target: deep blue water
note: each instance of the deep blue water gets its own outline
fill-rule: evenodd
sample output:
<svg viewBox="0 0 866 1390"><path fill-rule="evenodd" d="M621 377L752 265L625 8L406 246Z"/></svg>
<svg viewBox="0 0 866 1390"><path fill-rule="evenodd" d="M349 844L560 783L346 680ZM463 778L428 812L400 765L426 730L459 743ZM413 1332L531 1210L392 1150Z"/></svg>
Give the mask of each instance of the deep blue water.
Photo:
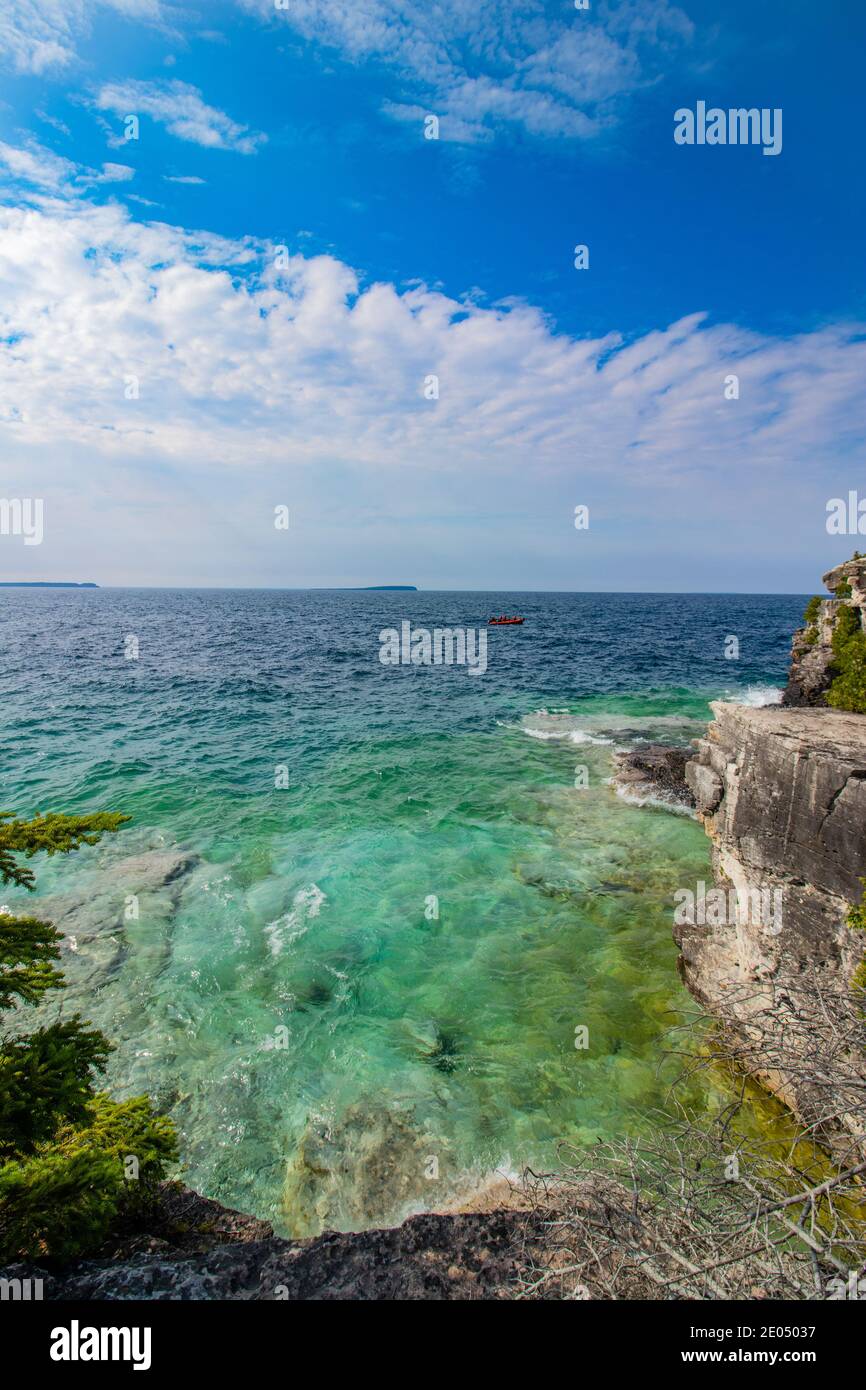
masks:
<svg viewBox="0 0 866 1390"><path fill-rule="evenodd" d="M242 724L245 747L229 760L237 787L256 785L258 747L270 756L283 741L300 777L308 775L341 739L361 731L378 737L402 729L440 734L471 730L493 715L511 719L539 705L594 696L658 692L722 693L784 682L791 637L808 596L461 593L382 593L315 591L108 590L0 591L0 661L6 794L83 799L101 794L123 763L131 777L137 760L172 773L225 778L229 769L214 754ZM407 618L416 626L480 626L492 614L517 611L527 618L522 629L489 629L488 671L472 679L461 668L382 667L377 633ZM723 645L730 634L740 639L739 660L726 660ZM138 637L140 659L124 659L126 635Z"/></svg>

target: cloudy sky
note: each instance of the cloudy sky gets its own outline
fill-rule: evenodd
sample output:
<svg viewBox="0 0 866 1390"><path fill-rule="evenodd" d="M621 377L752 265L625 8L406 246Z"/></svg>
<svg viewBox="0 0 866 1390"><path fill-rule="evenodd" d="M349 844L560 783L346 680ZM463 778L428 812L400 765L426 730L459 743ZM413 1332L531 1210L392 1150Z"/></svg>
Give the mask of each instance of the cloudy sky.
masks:
<svg viewBox="0 0 866 1390"><path fill-rule="evenodd" d="M849 556L858 540L826 534L827 500L866 488L866 307L864 296L861 74L866 12L851 0L729 0L594 0L582 11L570 0L351 0L4 0L0 21L0 496L44 499L43 544L0 535L0 578L94 580L102 584L315 586L396 583L449 588L813 591L820 570ZM696 105L781 108L784 146L776 158L753 146L679 146L673 139L675 110ZM589 530L574 529L575 506L589 507ZM274 528L275 507L289 507L289 531ZM575 246L589 247L589 269L575 270ZM729 376L739 377L739 399L725 398Z"/></svg>

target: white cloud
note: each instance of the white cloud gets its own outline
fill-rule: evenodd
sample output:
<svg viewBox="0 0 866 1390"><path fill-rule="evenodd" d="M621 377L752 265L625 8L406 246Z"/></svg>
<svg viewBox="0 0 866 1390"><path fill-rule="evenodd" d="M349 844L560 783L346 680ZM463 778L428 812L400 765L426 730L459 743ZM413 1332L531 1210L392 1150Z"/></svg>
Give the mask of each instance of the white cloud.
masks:
<svg viewBox="0 0 866 1390"><path fill-rule="evenodd" d="M616 119L621 98L654 80L665 63L691 42L695 28L682 9L667 0L603 0L584 13L563 4L557 16L537 0L442 0L430 7L411 0L353 0L352 5L335 5L329 0L295 0L284 10L275 10L273 0L235 0L241 7L270 21L286 23L307 40L333 48L352 61L375 60L390 67L404 90L400 100L389 100L383 109L403 121L423 98L426 110L442 118L441 138L465 142L487 138L499 124L519 125L533 135L591 138Z"/></svg>
<svg viewBox="0 0 866 1390"><path fill-rule="evenodd" d="M416 0L355 0L349 5L334 5L331 0L293 0L285 10L275 10L273 0L234 0L238 7L276 24L287 24L306 40L332 48L354 62L373 60L388 66L401 90L388 98L383 108L400 120L419 105L442 118L441 138L464 142L483 140L502 124L519 125L534 135L589 139L615 121L622 98L654 80L670 58L689 47L695 27L673 0L601 0L584 13L565 4L554 14L538 0L441 0L434 6L417 5ZM77 41L88 33L100 9L169 31L170 20L196 20L196 7L187 0L5 0L0 20L0 52L17 72L61 72L75 60ZM174 133L202 144L251 152L262 139L202 102L199 92L183 84L123 83L102 90L119 94L137 89L139 109L168 124ZM223 36L208 30L202 36L215 40Z"/></svg>
<svg viewBox="0 0 866 1390"><path fill-rule="evenodd" d="M76 45L79 39L89 33L93 20L100 9L112 11L131 20L152 23L161 23L165 12L160 0L4 0L0 17L0 55L15 72L39 74L66 69L76 58Z"/></svg>
<svg viewBox="0 0 866 1390"><path fill-rule="evenodd" d="M120 163L104 162L101 171L93 170L57 155L31 138L22 146L13 146L0 141L0 166L4 166L13 185L23 185L65 197L76 197L92 185L127 182L135 176L134 168Z"/></svg>
<svg viewBox="0 0 866 1390"><path fill-rule="evenodd" d="M203 185L207 182L202 177L195 176L163 175L164 180L169 182L182 185Z"/></svg>
<svg viewBox="0 0 866 1390"><path fill-rule="evenodd" d="M131 114L148 117L162 124L177 137L206 147L231 150L251 155L266 138L264 134L253 132L233 120L225 113L207 104L197 88L178 80L112 82L103 84L95 94L94 104L100 111L110 111L122 119Z"/></svg>
<svg viewBox="0 0 866 1390"><path fill-rule="evenodd" d="M71 131L64 121L44 111L38 110L35 113L39 120L51 126L61 134L67 137L71 137Z"/></svg>
<svg viewBox="0 0 866 1390"><path fill-rule="evenodd" d="M58 444L73 440L110 455L146 432L149 450L194 468L210 459L244 472L254 461L279 465L288 444L297 460L343 459L348 465L377 469L396 459L407 476L417 470L499 472L572 470L578 458L582 475L618 469L626 480L676 476L748 457L753 468L790 468L865 428L866 409L858 381L866 363L866 342L841 326L778 340L731 326L708 326L699 313L625 345L616 335L578 340L555 334L539 311L525 304L489 309L417 286L401 293L392 284L361 285L354 269L330 257L293 255L285 272L274 269L273 247L133 221L119 204L99 207L82 201L2 210L0 264L1 337L16 344L2 354L2 400L14 403L15 439ZM132 408L120 387L127 372L140 377L142 398ZM742 377L740 401L723 400L723 377L732 370ZM439 401L424 400L422 383L432 373L440 379Z"/></svg>
<svg viewBox="0 0 866 1390"><path fill-rule="evenodd" d="M77 174L77 166L71 161L57 155L30 139L26 147L15 147L0 141L0 162L14 179L42 189L58 192Z"/></svg>
<svg viewBox="0 0 866 1390"><path fill-rule="evenodd" d="M700 313L625 343L617 333L579 339L555 332L541 311L520 302L494 308L415 285L365 284L351 267L331 257L295 255L278 271L273 246L131 219L124 206L37 193L29 206L0 207L0 441L8 490L44 497L55 526L36 559L46 574L124 583L325 583L404 582L566 588L677 588L798 587L823 536L824 499L857 485L866 430L866 337L861 326L839 325L780 339L731 325L710 325ZM292 505L292 550L272 549L274 503ZM576 550L570 513L581 501L592 504L592 528ZM740 400L723 399L727 374L740 375ZM439 400L424 399L425 378L439 378ZM138 398L126 399L131 377L139 384Z"/></svg>
<svg viewBox="0 0 866 1390"><path fill-rule="evenodd" d="M134 168L118 163L104 162L102 166L102 174L97 176L96 181L101 183L116 182L125 182L131 180L135 174Z"/></svg>

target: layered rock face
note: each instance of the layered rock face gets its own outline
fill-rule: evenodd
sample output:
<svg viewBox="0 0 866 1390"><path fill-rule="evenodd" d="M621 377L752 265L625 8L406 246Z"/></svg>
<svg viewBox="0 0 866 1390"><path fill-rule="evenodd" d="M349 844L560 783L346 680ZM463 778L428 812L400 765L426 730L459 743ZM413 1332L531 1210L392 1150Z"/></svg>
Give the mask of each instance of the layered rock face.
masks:
<svg viewBox="0 0 866 1390"><path fill-rule="evenodd" d="M813 621L797 631L793 639L791 668L782 703L794 707L823 707L833 676L833 661L832 638L840 607L848 606L858 610L862 629L866 632L866 559L854 558L832 569L822 577L823 584L834 596L839 588L850 587L850 595L823 600Z"/></svg>
<svg viewBox="0 0 866 1390"><path fill-rule="evenodd" d="M843 1162L866 1151L863 1121L866 1078L866 1033L849 983L864 952L864 934L847 926L847 911L862 898L861 876L866 876L866 717L822 708L747 707L718 702L712 705L714 720L685 770L698 812L712 841L715 883L729 892L733 913L703 913L704 920L679 920L674 933L681 950L681 972L691 991L727 1024L747 1065L829 1143Z"/></svg>

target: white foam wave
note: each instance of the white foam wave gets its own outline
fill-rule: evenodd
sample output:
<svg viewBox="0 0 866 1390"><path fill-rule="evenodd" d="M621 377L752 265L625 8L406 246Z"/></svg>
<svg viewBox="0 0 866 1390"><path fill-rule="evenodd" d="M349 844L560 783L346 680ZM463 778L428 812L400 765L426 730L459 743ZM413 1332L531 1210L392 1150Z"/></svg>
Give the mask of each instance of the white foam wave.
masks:
<svg viewBox="0 0 866 1390"><path fill-rule="evenodd" d="M749 685L745 691L730 697L733 702L753 707L760 707L781 703L783 692L782 688L769 685Z"/></svg>
<svg viewBox="0 0 866 1390"><path fill-rule="evenodd" d="M664 810L678 815L696 819L696 811L673 796L667 797L656 788L651 788L651 784L637 784L621 785L611 779L617 796L630 805L643 808L649 806Z"/></svg>
<svg viewBox="0 0 866 1390"><path fill-rule="evenodd" d="M292 909L287 913L266 926L265 931L272 956L277 957L281 955L286 947L290 946L307 932L311 920L319 915L322 905L327 901L326 896L314 883L296 892L294 897Z"/></svg>
<svg viewBox="0 0 866 1390"><path fill-rule="evenodd" d="M541 741L562 740L577 744L611 745L622 741L623 736L635 741L653 741L662 731L675 729L679 731L700 727L701 722L682 715L637 715L608 713L593 715L576 715L565 711L541 709L524 716L520 725L503 725L509 728L517 729L527 736Z"/></svg>
<svg viewBox="0 0 866 1390"><path fill-rule="evenodd" d="M602 745L612 744L613 740L603 736L594 736L582 729L566 729L556 730L531 728L531 726L521 725L521 731L528 736L542 741L555 740L567 740L576 744L586 743Z"/></svg>

